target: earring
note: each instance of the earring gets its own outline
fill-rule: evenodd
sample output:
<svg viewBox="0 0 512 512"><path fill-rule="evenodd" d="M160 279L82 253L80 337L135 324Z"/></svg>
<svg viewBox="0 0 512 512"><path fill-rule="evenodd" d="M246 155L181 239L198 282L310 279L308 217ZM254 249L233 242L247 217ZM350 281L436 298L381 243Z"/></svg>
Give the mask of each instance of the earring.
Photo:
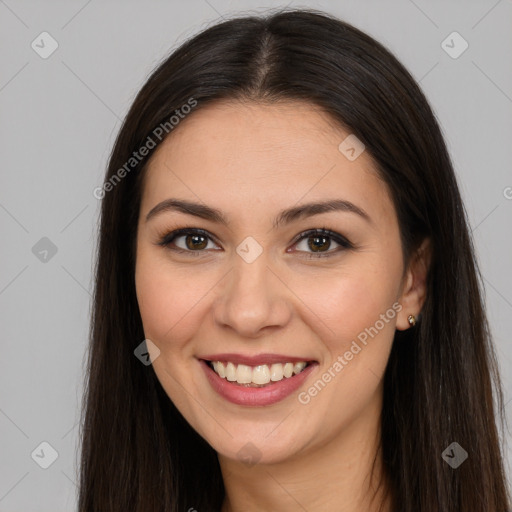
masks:
<svg viewBox="0 0 512 512"><path fill-rule="evenodd" d="M408 321L410 325L410 326L414 326L416 323L416 319L414 315L409 315L408 317Z"/></svg>

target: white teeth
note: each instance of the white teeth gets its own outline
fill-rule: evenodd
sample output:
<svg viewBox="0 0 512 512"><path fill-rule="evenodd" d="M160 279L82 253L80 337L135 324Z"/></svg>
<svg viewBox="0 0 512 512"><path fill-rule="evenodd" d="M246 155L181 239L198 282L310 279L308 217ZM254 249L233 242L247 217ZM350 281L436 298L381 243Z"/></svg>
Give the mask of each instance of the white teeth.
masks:
<svg viewBox="0 0 512 512"><path fill-rule="evenodd" d="M223 363L221 362L217 362L217 366L216 371L222 378L225 378L226 376L225 371L225 367Z"/></svg>
<svg viewBox="0 0 512 512"><path fill-rule="evenodd" d="M252 372L253 374L252 367L241 364L239 364L236 371L236 381L239 383L243 384L247 384L252 382Z"/></svg>
<svg viewBox="0 0 512 512"><path fill-rule="evenodd" d="M268 384L270 381L270 371L268 365L260 365L255 367L252 371L252 382L256 384Z"/></svg>
<svg viewBox="0 0 512 512"><path fill-rule="evenodd" d="M307 365L306 361L294 363L289 362L284 364L280 363L273 364L269 367L268 365L260 365L253 367L241 364L236 365L231 362L214 361L212 364L214 370L221 378L225 378L229 381L248 386L263 386L271 382L277 382L283 380L283 378L289 378L303 371Z"/></svg>
<svg viewBox="0 0 512 512"><path fill-rule="evenodd" d="M293 367L294 367L293 363L286 363L283 368L283 371L284 377L288 378L292 376L293 372Z"/></svg>
<svg viewBox="0 0 512 512"><path fill-rule="evenodd" d="M270 368L270 379L273 381L279 381L283 379L283 365L281 364L273 364Z"/></svg>
<svg viewBox="0 0 512 512"><path fill-rule="evenodd" d="M226 377L224 364L221 362L213 362L213 366L216 372L223 378L225 378Z"/></svg>
<svg viewBox="0 0 512 512"><path fill-rule="evenodd" d="M234 364L230 362L228 362L226 366L225 371L226 379L233 382L237 380L236 372L236 368Z"/></svg>
<svg viewBox="0 0 512 512"><path fill-rule="evenodd" d="M297 362L299 363L295 363L294 366L293 373L296 374L300 373L304 368L305 368L306 364L305 362Z"/></svg>

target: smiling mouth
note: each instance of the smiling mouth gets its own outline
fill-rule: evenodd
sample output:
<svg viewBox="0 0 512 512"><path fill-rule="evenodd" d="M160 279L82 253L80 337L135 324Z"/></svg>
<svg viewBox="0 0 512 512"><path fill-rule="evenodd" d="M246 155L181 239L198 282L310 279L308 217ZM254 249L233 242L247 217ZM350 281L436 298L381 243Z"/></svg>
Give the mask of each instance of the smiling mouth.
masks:
<svg viewBox="0 0 512 512"><path fill-rule="evenodd" d="M244 387L255 387L253 388L265 387L290 378L302 372L307 367L313 363L313 361L308 361L267 364L252 366L241 364L237 364L227 361L212 361L204 360L209 367L220 377L236 385Z"/></svg>

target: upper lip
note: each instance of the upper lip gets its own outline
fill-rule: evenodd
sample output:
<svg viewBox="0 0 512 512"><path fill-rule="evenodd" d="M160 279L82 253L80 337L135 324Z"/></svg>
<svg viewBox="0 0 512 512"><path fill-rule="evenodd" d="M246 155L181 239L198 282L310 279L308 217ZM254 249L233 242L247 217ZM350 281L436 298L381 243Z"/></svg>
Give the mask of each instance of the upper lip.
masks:
<svg viewBox="0 0 512 512"><path fill-rule="evenodd" d="M243 364L249 366L255 366L267 364L267 365L276 363L299 362L313 362L313 360L305 357L295 357L287 355L267 353L265 353L254 355L247 355L232 353L221 353L217 354L205 355L197 358L209 361L222 361L231 362L235 364Z"/></svg>

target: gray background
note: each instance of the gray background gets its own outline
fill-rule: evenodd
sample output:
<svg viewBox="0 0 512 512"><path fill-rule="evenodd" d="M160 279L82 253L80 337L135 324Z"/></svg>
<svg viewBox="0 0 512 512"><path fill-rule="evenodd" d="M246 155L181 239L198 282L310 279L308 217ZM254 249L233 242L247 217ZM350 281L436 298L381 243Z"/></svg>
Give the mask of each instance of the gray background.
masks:
<svg viewBox="0 0 512 512"><path fill-rule="evenodd" d="M83 358L87 340L93 264L99 204L91 192L101 185L107 158L128 107L150 71L186 37L237 11L258 11L287 4L256 1L231 2L223 0L153 1L32 1L0 0L0 138L1 158L0 216L1 238L0 285L1 339L0 378L0 511L67 511L75 509L78 430L83 374ZM485 282L489 317L501 365L509 422L512 418L512 352L508 324L512 314L512 241L510 225L512 210L512 66L510 61L512 0L449 1L346 1L289 2L292 7L309 6L324 9L363 29L391 49L421 84L442 125L464 197ZM446 53L440 43L455 30L470 44L467 50L455 60ZM58 49L45 60L30 45L45 30L58 42ZM35 463L51 456L49 449L39 446L44 440L58 452L58 459L46 470ZM50 239L58 252L42 252L48 243L43 237ZM512 460L512 449L505 447L508 465Z"/></svg>

